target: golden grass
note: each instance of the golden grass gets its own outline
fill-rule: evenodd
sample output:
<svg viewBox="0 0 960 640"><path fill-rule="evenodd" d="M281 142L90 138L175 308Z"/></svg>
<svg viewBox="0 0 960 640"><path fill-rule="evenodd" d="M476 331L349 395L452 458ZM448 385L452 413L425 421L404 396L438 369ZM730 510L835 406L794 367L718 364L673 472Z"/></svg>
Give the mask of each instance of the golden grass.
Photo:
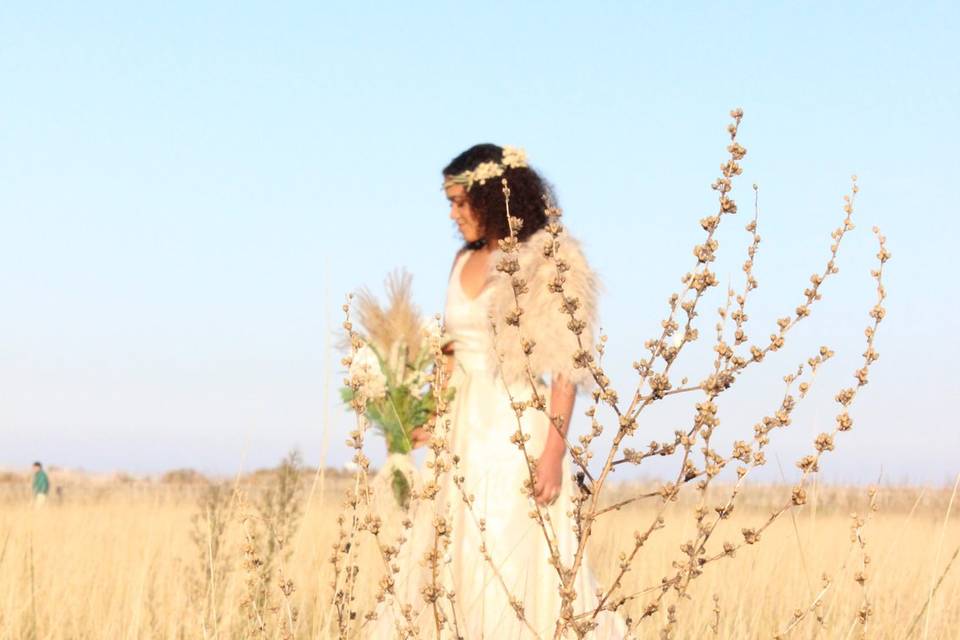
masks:
<svg viewBox="0 0 960 640"><path fill-rule="evenodd" d="M218 629L203 626L202 600L192 586L202 570L199 550L190 537L191 518L197 511L198 488L120 483L96 488L75 488L60 505L54 499L45 509L35 510L20 495L0 495L0 639L164 638L245 637L243 531L237 513L227 529L228 573L225 580L222 618ZM790 622L794 611L810 604L825 572L834 580L824 600L825 627L814 636L815 620L805 620L791 638L859 638L855 617L864 596L853 575L859 566L859 549L850 543L850 511L867 512L867 493L862 489L820 488L794 520L783 518L764 534L763 543L740 550L735 558L712 563L692 587L691 600L678 609L677 638L712 638L713 595L719 595L720 638L770 638ZM943 525L950 492L932 489L888 488L881 491L880 508L864 529L870 563L868 587L873 614L867 632L871 639L903 638L960 540L960 517L954 515ZM305 510L284 574L296 585L290 601L299 611L292 638L331 638L334 627L329 608L331 569L329 561L341 496L340 481L328 481L325 497L316 492ZM681 499L664 529L651 538L642 564L635 565L625 580L625 592L656 585L673 560L682 560L678 546L695 533L689 505ZM603 581L609 581L617 565L617 554L632 545L631 533L652 513L653 504L643 504L604 516L590 545L590 563ZM960 637L960 566L952 567L911 637L944 639ZM739 540L741 527L758 525L789 491L789 487L756 487L750 489L716 541ZM275 617L267 620L267 637L284 637L282 594L274 588ZM360 598L372 598L377 563L368 563L369 571L360 575ZM660 619L641 625L640 632L655 636ZM646 600L639 598L629 611L638 611ZM845 572L838 571L850 554Z"/></svg>

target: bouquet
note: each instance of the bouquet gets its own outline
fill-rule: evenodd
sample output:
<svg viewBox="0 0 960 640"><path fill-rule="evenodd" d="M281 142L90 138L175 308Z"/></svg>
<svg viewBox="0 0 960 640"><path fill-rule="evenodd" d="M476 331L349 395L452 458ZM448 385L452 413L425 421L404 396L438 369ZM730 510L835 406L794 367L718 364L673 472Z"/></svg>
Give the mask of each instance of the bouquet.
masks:
<svg viewBox="0 0 960 640"><path fill-rule="evenodd" d="M429 383L433 359L430 348L430 333L436 334L438 327L428 328L411 299L411 276L402 270L389 275L386 281L387 304L384 308L368 290L361 290L357 296L355 306L363 346L356 351L350 364L349 383L341 392L344 402L352 404L359 394L365 408L365 415L384 438L388 454L387 463L381 473L389 474L391 486L397 502L405 509L409 504L412 466L409 455L413 447L410 435L413 430L424 425L436 411L436 399ZM444 393L445 400L451 400L455 391L449 387Z"/></svg>

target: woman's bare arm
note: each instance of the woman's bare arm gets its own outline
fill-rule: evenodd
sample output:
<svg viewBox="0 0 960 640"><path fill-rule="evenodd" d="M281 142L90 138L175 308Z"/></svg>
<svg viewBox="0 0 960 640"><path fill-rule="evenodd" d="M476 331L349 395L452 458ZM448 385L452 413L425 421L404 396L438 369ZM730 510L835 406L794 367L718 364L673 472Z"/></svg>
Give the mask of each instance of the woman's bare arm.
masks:
<svg viewBox="0 0 960 640"><path fill-rule="evenodd" d="M566 449L565 440L572 414L575 401L576 387L561 376L554 376L551 386L550 414L553 425L549 430L543 452L538 460L534 496L539 504L548 504L553 502L559 494L562 483L562 462Z"/></svg>
<svg viewBox="0 0 960 640"><path fill-rule="evenodd" d="M555 428L550 429L547 439L545 450L561 455L565 452L565 440L571 419L575 401L576 387L561 376L554 376L551 388L550 414Z"/></svg>

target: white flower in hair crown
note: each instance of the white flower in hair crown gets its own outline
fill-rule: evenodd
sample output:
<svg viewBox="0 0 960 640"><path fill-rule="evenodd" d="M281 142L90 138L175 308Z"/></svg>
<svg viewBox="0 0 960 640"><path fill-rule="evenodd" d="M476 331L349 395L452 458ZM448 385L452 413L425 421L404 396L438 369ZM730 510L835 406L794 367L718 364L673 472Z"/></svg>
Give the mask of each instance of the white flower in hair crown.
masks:
<svg viewBox="0 0 960 640"><path fill-rule="evenodd" d="M500 162L489 161L480 164L472 170L468 170L456 175L447 177L443 186L456 185L463 185L468 192L476 184L484 185L488 180L502 176L507 168L520 168L528 166L526 154L523 149L510 146L504 146L502 152L502 158Z"/></svg>

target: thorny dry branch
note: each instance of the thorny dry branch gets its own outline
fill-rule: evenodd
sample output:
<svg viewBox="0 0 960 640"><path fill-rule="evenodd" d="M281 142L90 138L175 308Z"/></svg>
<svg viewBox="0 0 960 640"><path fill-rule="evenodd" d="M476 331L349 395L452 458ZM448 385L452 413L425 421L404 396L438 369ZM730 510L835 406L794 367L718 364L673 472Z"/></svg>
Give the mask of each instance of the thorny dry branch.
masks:
<svg viewBox="0 0 960 640"><path fill-rule="evenodd" d="M554 522L532 497L536 458L528 448L521 418L528 411L547 412L542 384L533 373L528 358L537 346L523 339L523 297L527 290L517 257L520 220L509 214L510 185L503 180L510 236L500 241L502 257L496 268L511 279L515 304L505 320L509 330L518 331L527 357L526 379L530 389L529 398L509 397L517 418L512 440L527 463L530 514L541 532L557 574L561 601L553 638L587 636L603 612L626 612L628 603L652 594L636 617L625 617L629 633L637 634L641 624L663 611L659 637L672 638L691 585L711 562L733 558L744 547L757 544L771 525L786 513L807 503L807 483L827 453L834 450L837 434L852 429L851 404L868 381L870 366L880 357L873 345L877 328L885 316L883 270L890 257L884 236L874 227L879 246L878 267L871 271L878 297L871 311L862 366L853 373L857 383L835 394L840 407L833 429L816 436L813 451L796 462L801 474L783 504L757 526L741 529L742 540L709 547L721 521L729 518L749 473L766 463L765 449L774 430L788 427L797 404L806 398L818 368L835 354L826 345L784 378L786 389L775 410L754 425L752 438L738 440L726 455L711 447L711 438L720 424L718 399L747 370L784 347L789 330L811 315L824 283L838 272L837 259L842 240L854 227L852 218L858 186L854 175L850 195L844 197L842 224L832 232L829 257L822 270L813 274L798 307L778 320L768 340L750 343L746 330L748 297L759 286L753 271L759 247L757 189L754 184L754 217L745 227L750 236L740 292L728 287L725 305L719 309L711 371L695 384L671 380L671 371L686 346L700 338L694 322L701 300L719 281L710 266L720 245L714 236L721 222L739 210L731 195L746 150L737 140L743 112L737 108L730 113L728 156L711 188L717 192L717 213L699 220L706 237L693 247L694 267L682 277L680 291L671 295L659 335L645 342L646 356L633 364L639 378L625 403L603 368L607 337L601 334L596 345L583 344L584 320L578 316L581 301L565 292L565 274L569 268L558 249L563 241L560 209L545 201L550 239L541 248L556 270L550 287L578 345L572 356L575 367L587 369L595 385L586 413L591 428L575 442L566 441L576 472L570 523ZM462 501L482 542L479 550L518 617L534 637L538 635L525 618L522 600L508 589L485 542L483 514L477 513L449 445L447 408L440 391L445 385L441 350L436 345L433 387L437 396L437 420L430 422L430 475L412 495L412 502L433 502L434 539L422 561L431 577L417 604L402 601L394 588L399 569L396 559L407 539L403 533L391 545L383 538L381 517L371 511L369 461L362 451L367 426L360 381L346 380L355 391L356 428L349 436L357 472L339 519L340 533L331 558L335 574L332 599L339 637L348 638L356 629L355 589L360 568L356 547L371 537L385 569L376 598L379 608L362 616L370 621L386 608L393 610L397 637L420 637L417 621L421 611L429 610L435 637L460 637L455 597L441 579L452 528L440 498ZM603 515L645 498L660 500L650 523L633 531L633 543L621 552L615 577L595 594L595 607L575 613L575 579L583 567L594 523ZM623 579L652 535L665 527L665 510L691 482L699 496L693 513L695 537L679 544L681 554L658 584L623 594ZM652 404L690 393L701 393L688 428L677 430L670 440L650 442L645 451L624 446L645 427L639 418ZM652 457L674 458L678 463L673 479L658 488L613 502L605 501L610 473L621 464L639 465ZM865 520L856 519L853 534L862 554L857 579L864 593L857 618L865 634L871 611L867 588L867 557L861 533ZM599 411L608 409L615 418L611 445L597 467L591 446L605 431ZM708 490L714 478L732 464L737 479L723 498L713 502ZM817 612L831 583L828 579L810 603L779 634L785 638L808 614ZM557 526L573 526L578 545L572 556L561 555L557 541ZM352 351L344 360L345 366L363 343L351 324L348 300L344 325ZM713 634L719 633L719 599L714 600ZM403 522L404 533L412 527L408 520ZM694 460L699 451L702 469Z"/></svg>

